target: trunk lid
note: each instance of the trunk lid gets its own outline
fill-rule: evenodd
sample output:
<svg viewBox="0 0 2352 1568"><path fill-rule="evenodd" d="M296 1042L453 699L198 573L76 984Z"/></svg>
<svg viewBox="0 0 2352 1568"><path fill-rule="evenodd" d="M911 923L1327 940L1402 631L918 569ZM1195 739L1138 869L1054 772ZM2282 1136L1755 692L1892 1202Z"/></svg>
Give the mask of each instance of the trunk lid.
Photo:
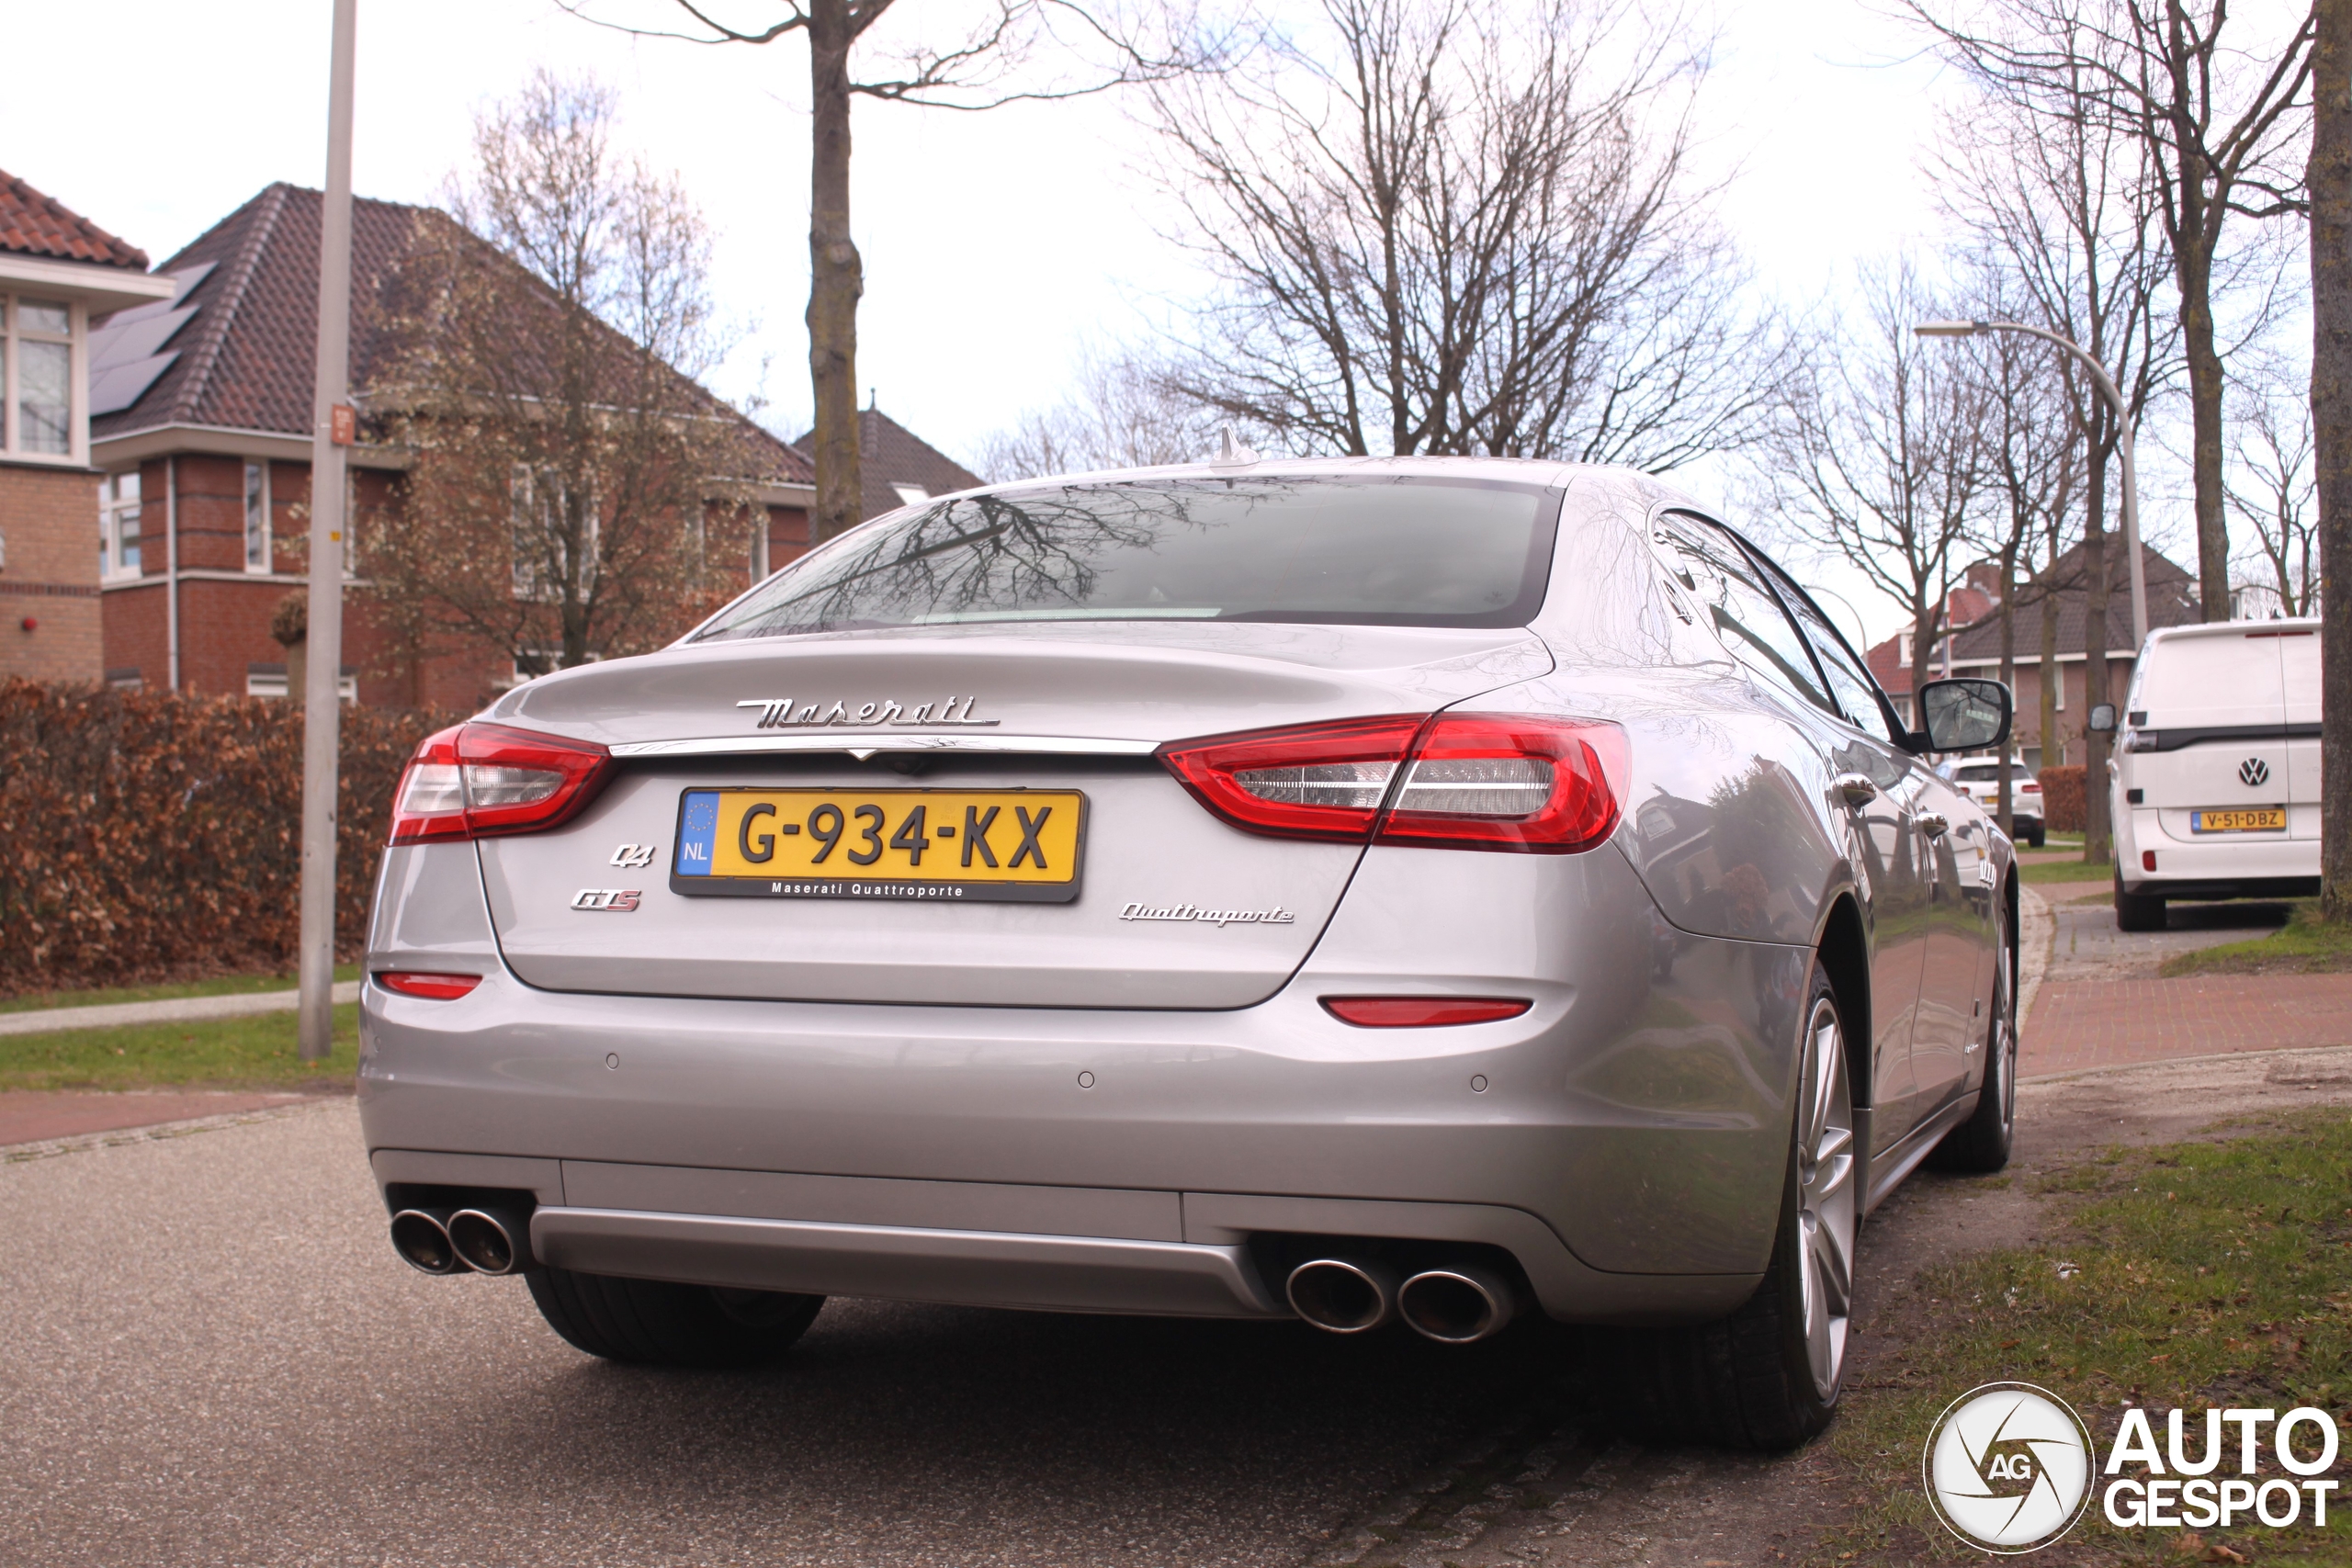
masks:
<svg viewBox="0 0 2352 1568"><path fill-rule="evenodd" d="M717 643L576 670L516 689L484 716L509 725L601 742L623 759L618 775L585 811L559 828L477 844L493 921L507 962L526 982L552 989L685 996L1020 1006L1235 1008L1264 999L1303 962L1345 888L1361 847L1253 837L1216 818L1149 755L1160 742L1235 730L1445 706L1548 671L1551 654L1525 630L1271 625L1053 625L1006 635L1001 627L947 627ZM690 792L778 791L786 833L806 818L808 836L775 840L798 852L829 827L805 803L875 798L895 829L924 800L945 804L928 819L954 832L967 806L1004 805L992 849L1001 859L1016 850L1015 803L1083 797L1083 843L1055 838L1054 855L1076 850L1076 883L1024 900L800 894L827 881L777 883L775 896L696 896L701 884L671 876L681 834ZM962 840L942 837L876 863L956 866Z"/></svg>

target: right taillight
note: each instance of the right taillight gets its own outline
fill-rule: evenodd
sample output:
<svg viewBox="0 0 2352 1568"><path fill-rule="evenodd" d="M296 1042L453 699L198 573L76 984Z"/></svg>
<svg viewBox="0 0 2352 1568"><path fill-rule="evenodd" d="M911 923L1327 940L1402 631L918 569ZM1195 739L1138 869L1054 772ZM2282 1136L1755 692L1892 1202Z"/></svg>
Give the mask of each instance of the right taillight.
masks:
<svg viewBox="0 0 2352 1568"><path fill-rule="evenodd" d="M1159 759L1211 811L1239 829L1271 836L1530 852L1571 853L1605 841L1618 824L1630 756L1623 729L1609 722L1509 714L1444 713L1433 716L1399 715L1242 733L1163 746Z"/></svg>
<svg viewBox="0 0 2352 1568"><path fill-rule="evenodd" d="M392 843L432 842L537 830L560 825L592 800L610 773L612 759L604 746L496 725L468 722L426 738L404 773L396 796L391 836Z"/></svg>

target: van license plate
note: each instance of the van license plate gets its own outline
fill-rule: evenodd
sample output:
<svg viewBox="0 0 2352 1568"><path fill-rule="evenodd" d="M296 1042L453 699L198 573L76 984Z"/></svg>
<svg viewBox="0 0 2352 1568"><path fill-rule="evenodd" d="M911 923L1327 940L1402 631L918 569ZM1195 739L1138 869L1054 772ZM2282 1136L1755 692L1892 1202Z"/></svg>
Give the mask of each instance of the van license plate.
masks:
<svg viewBox="0 0 2352 1568"><path fill-rule="evenodd" d="M796 898L863 898L978 902L1071 902L1079 896L1087 800L1077 791L822 788L706 788L683 791L670 886L681 895Z"/></svg>
<svg viewBox="0 0 2352 1568"><path fill-rule="evenodd" d="M2286 809L2278 807L2248 809L2200 810L2191 812L2191 830L2199 833L2284 830L2288 826Z"/></svg>

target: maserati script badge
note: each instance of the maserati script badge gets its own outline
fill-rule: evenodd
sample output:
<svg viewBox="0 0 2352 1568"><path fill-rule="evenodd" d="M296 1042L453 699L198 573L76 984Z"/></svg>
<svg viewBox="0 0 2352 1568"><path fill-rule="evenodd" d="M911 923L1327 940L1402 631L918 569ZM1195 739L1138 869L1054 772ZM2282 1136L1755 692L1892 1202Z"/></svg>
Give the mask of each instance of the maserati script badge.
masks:
<svg viewBox="0 0 2352 1568"><path fill-rule="evenodd" d="M1294 924L1295 915L1280 906L1261 909L1204 908L1186 904L1159 907L1133 901L1125 906L1119 917L1122 920L1212 923L1220 927L1234 924Z"/></svg>
<svg viewBox="0 0 2352 1568"><path fill-rule="evenodd" d="M843 701L807 703L797 707L793 697L740 700L735 706L760 710L754 728L769 729L797 728L946 726L992 727L1001 723L997 719L978 719L971 716L976 696L954 697L908 707L896 701L865 702L854 708Z"/></svg>

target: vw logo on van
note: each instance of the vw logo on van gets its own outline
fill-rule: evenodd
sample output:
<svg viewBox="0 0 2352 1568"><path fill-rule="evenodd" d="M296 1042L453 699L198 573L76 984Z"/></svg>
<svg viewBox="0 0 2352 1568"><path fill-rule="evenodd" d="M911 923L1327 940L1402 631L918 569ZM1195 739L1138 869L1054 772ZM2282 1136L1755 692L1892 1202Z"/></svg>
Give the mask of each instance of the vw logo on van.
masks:
<svg viewBox="0 0 2352 1568"><path fill-rule="evenodd" d="M2243 761L2237 771L2242 783L2250 787L2257 787L2267 783L2269 776L2269 771L2266 762L2260 757L2253 757Z"/></svg>

